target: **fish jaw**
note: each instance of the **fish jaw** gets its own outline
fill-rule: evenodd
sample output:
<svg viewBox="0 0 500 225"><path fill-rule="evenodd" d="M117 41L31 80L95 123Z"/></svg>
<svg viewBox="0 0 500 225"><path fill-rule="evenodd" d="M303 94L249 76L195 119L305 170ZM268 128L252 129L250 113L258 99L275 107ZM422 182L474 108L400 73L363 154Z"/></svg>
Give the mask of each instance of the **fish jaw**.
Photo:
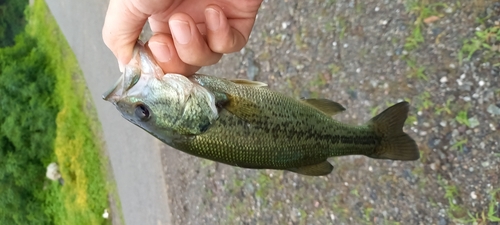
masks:
<svg viewBox="0 0 500 225"><path fill-rule="evenodd" d="M120 100L123 96L128 95L132 95L137 94L128 90L133 89L142 91L151 79L161 80L163 76L163 72L154 59L144 47L142 43L139 42L135 45L133 53L133 57L129 63L125 65L124 70L122 74L118 80L111 89L103 94L103 99L110 102L114 104ZM145 82L139 82L141 81L147 81Z"/></svg>

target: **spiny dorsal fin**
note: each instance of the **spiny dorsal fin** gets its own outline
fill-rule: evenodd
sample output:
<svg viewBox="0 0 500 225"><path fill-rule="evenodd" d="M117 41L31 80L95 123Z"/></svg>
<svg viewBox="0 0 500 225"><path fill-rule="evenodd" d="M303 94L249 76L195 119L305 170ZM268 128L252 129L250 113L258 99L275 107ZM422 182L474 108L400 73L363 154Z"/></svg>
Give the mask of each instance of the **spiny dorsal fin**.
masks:
<svg viewBox="0 0 500 225"><path fill-rule="evenodd" d="M267 84L262 82L254 81L243 79L231 79L230 81L234 83L244 85L258 88L262 87L266 87L267 85Z"/></svg>
<svg viewBox="0 0 500 225"><path fill-rule="evenodd" d="M345 108L340 104L336 102L326 99L302 99L303 102L317 109L328 116L332 116L345 110Z"/></svg>

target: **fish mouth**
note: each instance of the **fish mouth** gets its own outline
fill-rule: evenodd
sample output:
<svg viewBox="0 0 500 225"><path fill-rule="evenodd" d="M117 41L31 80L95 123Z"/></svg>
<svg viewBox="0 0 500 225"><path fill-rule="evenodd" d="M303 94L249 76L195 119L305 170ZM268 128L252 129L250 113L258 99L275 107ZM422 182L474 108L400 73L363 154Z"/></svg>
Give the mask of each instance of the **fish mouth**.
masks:
<svg viewBox="0 0 500 225"><path fill-rule="evenodd" d="M131 68L136 67L138 67L140 60L141 49L144 49L143 44L142 42L137 42L135 46L134 47L133 53L133 57L129 63L129 64L125 65L124 71L123 71L121 76L120 77L115 83L112 88L105 92L102 96L103 100L111 102L115 104L125 92L124 88L125 86L124 81L125 83L125 77L129 74L131 74L129 70L134 70Z"/></svg>
<svg viewBox="0 0 500 225"><path fill-rule="evenodd" d="M124 83L124 75L122 75L113 86L112 88L105 92L102 96L103 100L111 102L114 104L118 101L123 94L124 90L123 88L124 86L123 81Z"/></svg>
<svg viewBox="0 0 500 225"><path fill-rule="evenodd" d="M106 101L116 104L126 93L130 88L136 84L138 80L134 80L135 75L139 74L139 77L149 79L149 77L153 77L157 79L162 79L163 73L161 69L154 60L142 42L138 41L134 47L133 53L133 57L129 63L125 67L123 72L121 76L111 89L110 89L101 96Z"/></svg>

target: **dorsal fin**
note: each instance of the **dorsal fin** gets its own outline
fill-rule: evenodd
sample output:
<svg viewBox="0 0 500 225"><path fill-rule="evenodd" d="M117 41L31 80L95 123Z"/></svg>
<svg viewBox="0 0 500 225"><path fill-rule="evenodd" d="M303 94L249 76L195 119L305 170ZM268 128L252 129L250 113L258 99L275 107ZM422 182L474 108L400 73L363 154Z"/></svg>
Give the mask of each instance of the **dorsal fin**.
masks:
<svg viewBox="0 0 500 225"><path fill-rule="evenodd" d="M254 81L243 79L231 79L230 81L234 83L244 85L258 88L262 87L266 87L267 85L267 84L262 82Z"/></svg>
<svg viewBox="0 0 500 225"><path fill-rule="evenodd" d="M328 116L332 116L336 114L345 110L345 108L340 104L336 102L326 99L302 99L303 102L317 109Z"/></svg>

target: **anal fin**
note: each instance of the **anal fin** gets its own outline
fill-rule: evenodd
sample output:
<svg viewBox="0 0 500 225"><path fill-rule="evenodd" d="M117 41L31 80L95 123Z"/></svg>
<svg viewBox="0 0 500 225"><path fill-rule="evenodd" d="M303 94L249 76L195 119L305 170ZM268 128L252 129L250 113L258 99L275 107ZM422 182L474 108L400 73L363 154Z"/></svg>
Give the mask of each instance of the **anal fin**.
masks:
<svg viewBox="0 0 500 225"><path fill-rule="evenodd" d="M311 165L294 168L288 168L287 170L297 173L305 175L314 176L319 176L328 175L332 171L334 167L327 161L320 162L322 163Z"/></svg>

